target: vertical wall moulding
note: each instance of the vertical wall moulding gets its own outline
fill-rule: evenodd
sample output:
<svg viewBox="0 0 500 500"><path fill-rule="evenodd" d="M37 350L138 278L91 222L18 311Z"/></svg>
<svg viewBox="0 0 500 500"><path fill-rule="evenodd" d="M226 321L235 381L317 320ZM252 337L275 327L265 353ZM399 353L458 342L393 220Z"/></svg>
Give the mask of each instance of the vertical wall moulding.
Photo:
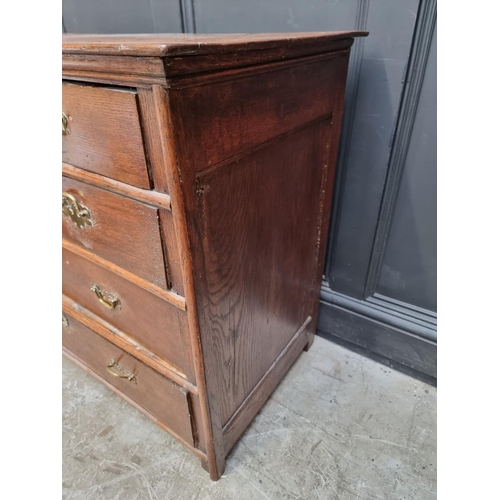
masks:
<svg viewBox="0 0 500 500"><path fill-rule="evenodd" d="M181 13L182 19L182 29L184 33L196 33L196 27L194 9L193 0L180 0Z"/></svg>
<svg viewBox="0 0 500 500"><path fill-rule="evenodd" d="M418 105L437 17L437 0L422 0L419 9L401 103L388 166L386 179L369 267L365 289L365 298L371 298L375 293L393 215L415 119L418 109Z"/></svg>

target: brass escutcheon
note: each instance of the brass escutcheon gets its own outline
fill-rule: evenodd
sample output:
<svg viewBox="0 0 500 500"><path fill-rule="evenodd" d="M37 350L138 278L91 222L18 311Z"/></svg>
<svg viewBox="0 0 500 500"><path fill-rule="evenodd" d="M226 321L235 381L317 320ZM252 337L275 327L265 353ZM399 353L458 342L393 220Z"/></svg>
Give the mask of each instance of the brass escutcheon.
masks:
<svg viewBox="0 0 500 500"><path fill-rule="evenodd" d="M67 192L62 192L62 211L63 215L70 217L73 222L81 229L85 228L87 226L92 226L91 214L88 208L78 202L75 197L71 194Z"/></svg>
<svg viewBox="0 0 500 500"><path fill-rule="evenodd" d="M108 309L121 309L121 303L118 297L112 294L101 289L101 287L97 284L93 284L90 291L93 291L101 304Z"/></svg>
<svg viewBox="0 0 500 500"><path fill-rule="evenodd" d="M124 378L131 382L137 384L137 379L136 375L131 372L120 365L113 359L111 359L107 367L108 372L115 377L120 378Z"/></svg>
<svg viewBox="0 0 500 500"><path fill-rule="evenodd" d="M62 133L63 135L67 135L70 134L69 123L69 119L67 115L63 112L62 113Z"/></svg>

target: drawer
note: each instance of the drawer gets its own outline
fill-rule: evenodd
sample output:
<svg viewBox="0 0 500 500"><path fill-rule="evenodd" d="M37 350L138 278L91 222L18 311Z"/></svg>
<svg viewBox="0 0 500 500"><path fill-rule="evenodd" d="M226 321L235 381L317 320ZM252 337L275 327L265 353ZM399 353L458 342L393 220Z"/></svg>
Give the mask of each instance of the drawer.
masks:
<svg viewBox="0 0 500 500"><path fill-rule="evenodd" d="M63 131L62 140L62 158L65 163L121 181L128 184L147 189L151 188L146 161L138 110L137 95L132 91L85 85L63 83L62 88ZM64 129L65 114L67 118L67 134Z"/></svg>
<svg viewBox="0 0 500 500"><path fill-rule="evenodd" d="M149 350L170 363L189 380L194 381L188 325L186 312L178 308L155 295L87 259L63 248L63 294L120 330Z"/></svg>
<svg viewBox="0 0 500 500"><path fill-rule="evenodd" d="M63 204L62 229L64 238L156 285L166 289L167 283L157 209L79 181L63 177L62 185L63 195ZM72 214L81 210L87 210L91 222L87 224L84 218L76 217Z"/></svg>
<svg viewBox="0 0 500 500"><path fill-rule="evenodd" d="M194 445L193 440L192 420L188 391L176 384L83 325L68 315L63 315L63 330L62 337L63 345L69 352L122 393L127 396L191 445Z"/></svg>

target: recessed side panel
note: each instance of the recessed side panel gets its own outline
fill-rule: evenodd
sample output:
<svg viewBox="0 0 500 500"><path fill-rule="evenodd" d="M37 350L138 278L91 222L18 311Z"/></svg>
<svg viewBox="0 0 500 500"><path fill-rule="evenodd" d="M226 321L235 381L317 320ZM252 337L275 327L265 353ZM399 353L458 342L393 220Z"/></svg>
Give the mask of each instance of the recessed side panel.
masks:
<svg viewBox="0 0 500 500"><path fill-rule="evenodd" d="M311 294L315 278L317 241L322 181L326 166L329 120L322 120L278 139L249 156L210 171L198 177L195 183L196 223L201 248L193 248L193 253L203 258L202 267L194 275L201 329L202 347L206 362L207 376L214 392L216 386L221 410L221 421L225 424L260 380L311 313Z"/></svg>

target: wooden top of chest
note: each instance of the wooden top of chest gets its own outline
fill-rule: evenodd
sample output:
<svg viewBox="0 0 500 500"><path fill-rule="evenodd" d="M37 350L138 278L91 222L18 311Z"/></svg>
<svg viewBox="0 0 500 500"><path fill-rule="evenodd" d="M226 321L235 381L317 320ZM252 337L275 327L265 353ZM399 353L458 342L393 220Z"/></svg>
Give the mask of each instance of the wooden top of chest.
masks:
<svg viewBox="0 0 500 500"><path fill-rule="evenodd" d="M116 35L85 35L63 34L62 54L126 55L133 56L164 57L174 57L190 55L197 55L220 54L249 51L285 49L292 52L300 47L309 46L311 54L321 47L326 51L335 49L335 42L355 37L368 36L368 31L339 31L333 32L251 34L140 34Z"/></svg>
<svg viewBox="0 0 500 500"><path fill-rule="evenodd" d="M366 31L341 31L335 32L252 34L203 35L179 34L85 35L64 34L62 44L63 74L65 78L112 84L126 84L134 86L146 86L152 84L171 85L172 78L187 77L202 73L204 74L282 61L300 59L310 56L321 56L349 49L356 37L369 35Z"/></svg>

